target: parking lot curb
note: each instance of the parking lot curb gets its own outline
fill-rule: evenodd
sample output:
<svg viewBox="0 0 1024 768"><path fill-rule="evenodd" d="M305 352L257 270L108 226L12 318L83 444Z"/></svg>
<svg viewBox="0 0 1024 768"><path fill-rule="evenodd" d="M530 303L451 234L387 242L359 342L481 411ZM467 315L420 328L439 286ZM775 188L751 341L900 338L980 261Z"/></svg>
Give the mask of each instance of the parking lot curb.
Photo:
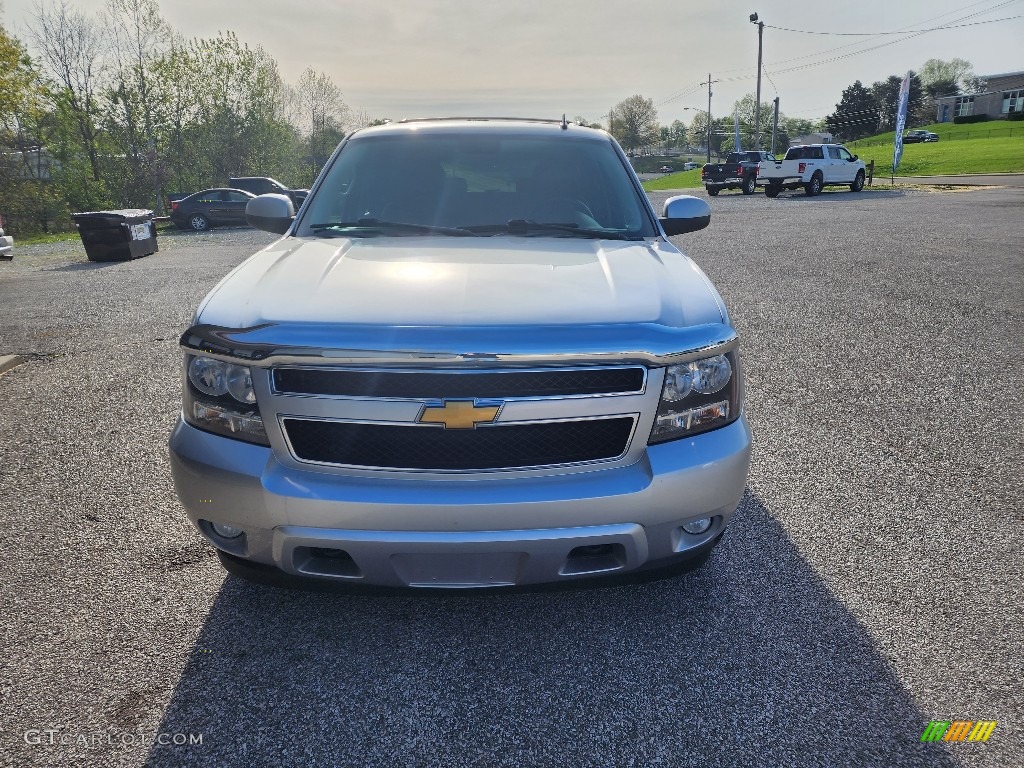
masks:
<svg viewBox="0 0 1024 768"><path fill-rule="evenodd" d="M25 362L25 358L17 355L0 355L0 375L5 373L24 362Z"/></svg>

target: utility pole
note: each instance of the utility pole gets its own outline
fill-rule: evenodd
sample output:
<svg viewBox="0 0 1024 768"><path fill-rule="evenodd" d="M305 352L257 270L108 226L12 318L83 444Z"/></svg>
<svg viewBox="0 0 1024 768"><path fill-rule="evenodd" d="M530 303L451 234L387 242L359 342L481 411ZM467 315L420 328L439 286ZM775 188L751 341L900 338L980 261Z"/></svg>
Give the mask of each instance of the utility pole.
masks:
<svg viewBox="0 0 1024 768"><path fill-rule="evenodd" d="M700 86L708 85L708 86L707 135L707 162L711 163L711 140L712 130L711 107L711 101L712 93L711 86L713 82L719 82L717 81L712 81L710 72L709 74L707 82L698 84Z"/></svg>
<svg viewBox="0 0 1024 768"><path fill-rule="evenodd" d="M774 112L771 145L771 152L774 156L776 144L776 138L778 122L780 98L777 95L774 100Z"/></svg>
<svg viewBox="0 0 1024 768"><path fill-rule="evenodd" d="M749 19L751 23L756 23L758 27L758 61L755 112L755 148L761 150L761 127L760 122L762 57L763 29L764 25L763 21L758 21L758 13L750 14Z"/></svg>

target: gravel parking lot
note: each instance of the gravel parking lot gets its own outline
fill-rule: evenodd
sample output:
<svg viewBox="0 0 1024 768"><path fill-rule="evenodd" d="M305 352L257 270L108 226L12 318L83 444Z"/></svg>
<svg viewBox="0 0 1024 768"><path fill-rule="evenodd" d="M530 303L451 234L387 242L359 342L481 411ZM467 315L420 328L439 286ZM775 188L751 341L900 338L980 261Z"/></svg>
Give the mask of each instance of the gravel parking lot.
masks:
<svg viewBox="0 0 1024 768"><path fill-rule="evenodd" d="M164 236L159 254L130 263L88 264L79 244L19 247L12 263L0 263L0 354L23 353L29 361L0 377L0 512L7 548L0 572L0 754L7 766L726 766L1007 766L1024 764L1022 432L1024 189L941 193L915 191L716 197L710 228L675 240L704 267L729 305L741 334L755 451L747 493L732 528L703 570L673 579L611 588L548 593L361 596L291 592L256 586L226 576L176 504L165 444L180 405L179 338L198 302L221 276L273 236L242 229ZM998 720L988 743L920 743L929 720Z"/></svg>

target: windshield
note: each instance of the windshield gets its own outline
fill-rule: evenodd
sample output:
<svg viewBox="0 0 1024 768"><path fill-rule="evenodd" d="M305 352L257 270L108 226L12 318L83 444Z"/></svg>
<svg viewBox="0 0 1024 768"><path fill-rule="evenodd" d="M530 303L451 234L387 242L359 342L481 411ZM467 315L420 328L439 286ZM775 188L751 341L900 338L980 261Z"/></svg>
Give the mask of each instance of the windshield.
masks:
<svg viewBox="0 0 1024 768"><path fill-rule="evenodd" d="M485 236L641 238L657 234L648 214L611 142L573 139L560 134L539 137L489 133L416 134L404 133L353 138L342 150L305 212L299 235L389 236L471 234Z"/></svg>

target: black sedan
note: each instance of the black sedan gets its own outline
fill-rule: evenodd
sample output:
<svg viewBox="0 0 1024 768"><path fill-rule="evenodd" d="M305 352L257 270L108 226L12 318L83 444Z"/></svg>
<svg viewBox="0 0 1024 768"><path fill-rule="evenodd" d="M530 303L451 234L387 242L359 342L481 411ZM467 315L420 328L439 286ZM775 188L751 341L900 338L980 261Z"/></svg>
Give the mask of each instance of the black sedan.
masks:
<svg viewBox="0 0 1024 768"><path fill-rule="evenodd" d="M933 142L939 140L938 134L924 130L915 130L904 134L903 143Z"/></svg>
<svg viewBox="0 0 1024 768"><path fill-rule="evenodd" d="M245 213L246 204L256 196L244 190L226 188L205 190L173 202L170 217L173 223L180 228L204 231L214 226L237 226L246 224Z"/></svg>

